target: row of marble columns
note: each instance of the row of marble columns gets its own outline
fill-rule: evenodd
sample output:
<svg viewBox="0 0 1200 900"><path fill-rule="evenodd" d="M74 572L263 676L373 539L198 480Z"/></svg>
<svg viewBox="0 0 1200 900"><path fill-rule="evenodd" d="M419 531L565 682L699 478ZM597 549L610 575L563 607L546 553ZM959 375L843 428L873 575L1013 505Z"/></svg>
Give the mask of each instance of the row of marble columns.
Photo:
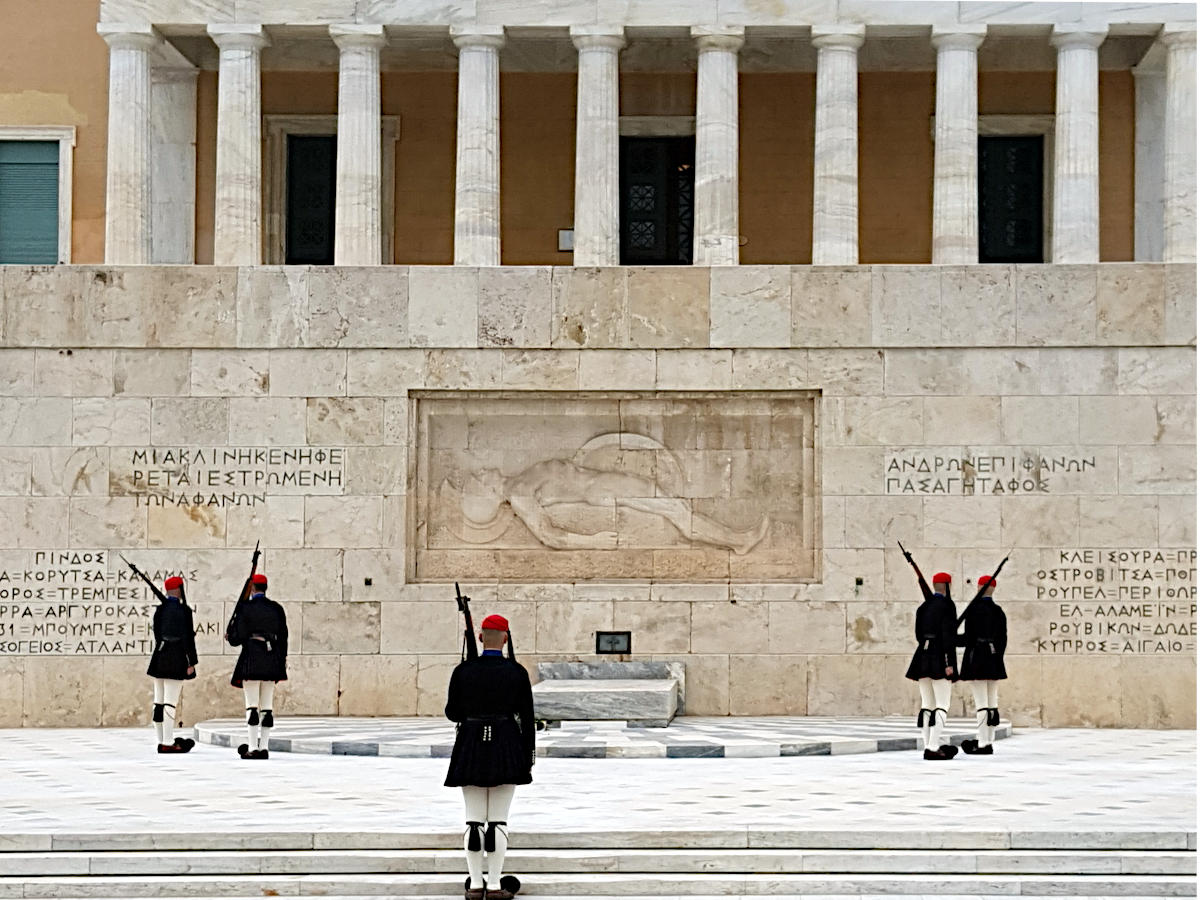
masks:
<svg viewBox="0 0 1200 900"><path fill-rule="evenodd" d="M268 39L261 25L213 25L207 29L219 52L214 262L219 265L252 265L262 262L262 196L260 54ZM378 265L381 261L380 50L387 40L381 25L334 25L328 30L339 51L335 256L337 265ZM1055 27L1051 39L1058 57L1053 174L1052 263L1089 263L1099 259L1099 47L1106 35L1104 29ZM863 25L812 27L817 56L814 164L812 259L817 266L858 264L858 51L866 37ZM978 50L986 36L986 26L934 27L931 38L937 57L932 252L934 264L970 264L978 261L977 108ZM497 27L451 29L459 60L454 236L455 265L500 265L499 58L505 31ZM579 54L575 184L575 265L619 265L619 54L626 41L622 27L572 27L570 33ZM697 265L736 265L739 260L738 173L738 54L745 36L741 27L692 28L697 54L696 146L693 260ZM150 54L159 39L149 27L100 27L111 50L106 261L134 265L151 261ZM1166 49L1164 260L1195 261L1196 159L1195 25L1165 25L1160 38Z"/></svg>

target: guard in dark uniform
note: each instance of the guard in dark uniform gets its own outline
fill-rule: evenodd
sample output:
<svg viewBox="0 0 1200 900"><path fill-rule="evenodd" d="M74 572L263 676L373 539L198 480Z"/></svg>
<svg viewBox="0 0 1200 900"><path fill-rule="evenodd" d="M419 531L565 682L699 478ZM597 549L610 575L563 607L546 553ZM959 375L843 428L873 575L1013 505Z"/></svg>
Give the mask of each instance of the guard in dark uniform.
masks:
<svg viewBox="0 0 1200 900"><path fill-rule="evenodd" d="M243 688L247 715L248 742L238 746L238 753L244 759L269 759L269 734L273 724L273 699L276 683L287 680L286 665L288 634L285 614L281 605L265 596L268 582L266 574L256 573L251 577L248 597L240 602L231 622L227 639L230 644L242 648L231 679L232 686Z"/></svg>
<svg viewBox="0 0 1200 900"><path fill-rule="evenodd" d="M933 576L932 591L909 553L905 550L905 557L916 572L924 599L916 613L915 634L918 645L906 674L907 678L918 682L921 696L921 708L918 715L918 724L922 729L925 760L946 760L957 755L957 748L942 741L951 695L952 683L957 677L957 656L956 649L957 627L956 609L950 597L951 575L942 571Z"/></svg>
<svg viewBox="0 0 1200 900"><path fill-rule="evenodd" d="M964 632L957 641L964 648L961 679L970 683L976 711L977 727L977 738L964 740L962 744L964 753L971 755L992 755L996 727L1000 720L998 705L998 682L1007 678L1004 659L1007 638L1006 615L992 597L997 583L993 576L985 575L978 579L979 591L964 613Z"/></svg>
<svg viewBox="0 0 1200 900"><path fill-rule="evenodd" d="M527 671L512 658L508 621L499 615L491 615L482 620L480 638L484 650L478 657L465 659L453 672L449 686L445 716L456 723L456 737L445 785L463 789L466 814L465 849L470 877L464 897L470 900L511 900L513 892L504 888L501 882L504 857L508 844L507 817L516 786L531 783L535 749L532 689ZM511 655L506 659L501 651L508 642ZM483 873L486 852L487 869L486 886Z"/></svg>
<svg viewBox="0 0 1200 900"><path fill-rule="evenodd" d="M157 753L186 753L196 744L192 738L174 736L176 713L184 682L196 678L195 667L198 661L192 612L183 597L183 578L173 575L164 581L165 594L154 591L160 602L153 615L152 625L154 645L147 673L153 680L153 709L152 716L158 744Z"/></svg>

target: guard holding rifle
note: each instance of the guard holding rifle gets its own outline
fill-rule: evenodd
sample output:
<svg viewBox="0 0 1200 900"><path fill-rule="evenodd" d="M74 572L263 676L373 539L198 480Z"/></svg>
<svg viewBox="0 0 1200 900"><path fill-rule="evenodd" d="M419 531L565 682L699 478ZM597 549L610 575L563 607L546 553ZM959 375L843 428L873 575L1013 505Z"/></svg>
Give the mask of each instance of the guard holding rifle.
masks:
<svg viewBox="0 0 1200 900"><path fill-rule="evenodd" d="M230 645L242 648L231 679L232 686L243 688L247 718L248 741L237 748L242 759L269 759L269 735L273 725L273 700L276 683L286 680L287 634L286 616L281 605L266 596L268 580L265 574L257 572L257 564L260 553L257 544L252 559L251 573L244 586L227 627L226 639Z"/></svg>
<svg viewBox="0 0 1200 900"><path fill-rule="evenodd" d="M164 581L165 594L135 565L122 557L131 570L147 584L159 602L152 620L154 644L147 673L153 680L153 702L152 719L155 729L158 753L188 753L195 745L194 739L173 735L184 681L196 678L195 667L198 661L192 612L186 602L183 579L178 576L170 576Z"/></svg>
<svg viewBox="0 0 1200 900"><path fill-rule="evenodd" d="M964 646L961 679L970 683L976 710L977 738L962 741L963 753L970 755L992 755L995 731L1000 721L998 705L998 681L1007 678L1004 660L1007 638L1006 615L993 598L998 575L1008 559L1007 555L992 575L982 575L977 582L977 593L959 619L960 624L965 622L964 633L958 637L959 646Z"/></svg>
<svg viewBox="0 0 1200 900"><path fill-rule="evenodd" d="M907 678L918 682L921 696L918 725L922 730L925 760L949 760L957 754L959 748L942 742L953 682L957 677L956 633L957 629L956 609L950 597L951 576L943 571L933 575L933 591L929 586L911 554L900 545L905 558L915 571L924 598L916 613L915 634L918 645L906 674Z"/></svg>
<svg viewBox="0 0 1200 900"><path fill-rule="evenodd" d="M532 689L527 671L515 661L508 621L499 615L489 615L482 621L479 636L484 652L478 653L467 596L462 596L456 583L457 603L465 618L463 660L451 675L445 716L456 723L456 736L445 785L463 789L466 814L465 848L469 874L465 891L466 900L511 900L521 886L517 878L501 875L508 842L507 820L516 785L530 783L535 750ZM508 658L501 650L508 644ZM485 853L487 872L484 879Z"/></svg>

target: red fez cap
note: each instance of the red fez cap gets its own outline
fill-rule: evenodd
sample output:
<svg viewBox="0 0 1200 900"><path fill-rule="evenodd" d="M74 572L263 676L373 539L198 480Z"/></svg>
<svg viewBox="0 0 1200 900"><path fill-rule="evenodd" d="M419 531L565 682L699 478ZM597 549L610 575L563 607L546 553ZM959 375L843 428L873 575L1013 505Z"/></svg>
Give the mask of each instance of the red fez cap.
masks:
<svg viewBox="0 0 1200 900"><path fill-rule="evenodd" d="M943 572L939 572L934 575L931 582L935 584L942 583L951 583L952 579L950 574Z"/></svg>
<svg viewBox="0 0 1200 900"><path fill-rule="evenodd" d="M255 573L251 578L252 585L266 587L268 584L268 579L266 575L262 573Z"/></svg>
<svg viewBox="0 0 1200 900"><path fill-rule="evenodd" d="M183 581L182 577L176 576L172 576L167 578L164 583L165 589L170 590L181 588L183 585Z"/></svg>
<svg viewBox="0 0 1200 900"><path fill-rule="evenodd" d="M990 575L984 575L979 577L977 583L978 587L983 588L997 583L995 579Z"/></svg>
<svg viewBox="0 0 1200 900"><path fill-rule="evenodd" d="M480 628L486 630L509 631L509 621L500 615L492 614L483 619Z"/></svg>

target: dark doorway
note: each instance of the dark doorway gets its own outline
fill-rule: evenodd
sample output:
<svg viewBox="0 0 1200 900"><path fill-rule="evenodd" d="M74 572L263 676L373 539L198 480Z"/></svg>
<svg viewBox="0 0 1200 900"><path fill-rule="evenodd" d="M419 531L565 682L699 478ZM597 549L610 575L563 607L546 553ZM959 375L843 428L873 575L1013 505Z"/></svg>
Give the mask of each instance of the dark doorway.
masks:
<svg viewBox="0 0 1200 900"><path fill-rule="evenodd" d="M693 136L681 137L622 137L620 168L621 265L653 265L688 264L692 263L695 140Z"/></svg>
<svg viewBox="0 0 1200 900"><path fill-rule="evenodd" d="M335 182L336 176L336 135L288 135L287 140L286 232L285 263L297 265L332 265L334 261Z"/></svg>
<svg viewBox="0 0 1200 900"><path fill-rule="evenodd" d="M1040 136L992 136L979 138L979 262L984 263L1043 263L1043 182L1044 138Z"/></svg>

